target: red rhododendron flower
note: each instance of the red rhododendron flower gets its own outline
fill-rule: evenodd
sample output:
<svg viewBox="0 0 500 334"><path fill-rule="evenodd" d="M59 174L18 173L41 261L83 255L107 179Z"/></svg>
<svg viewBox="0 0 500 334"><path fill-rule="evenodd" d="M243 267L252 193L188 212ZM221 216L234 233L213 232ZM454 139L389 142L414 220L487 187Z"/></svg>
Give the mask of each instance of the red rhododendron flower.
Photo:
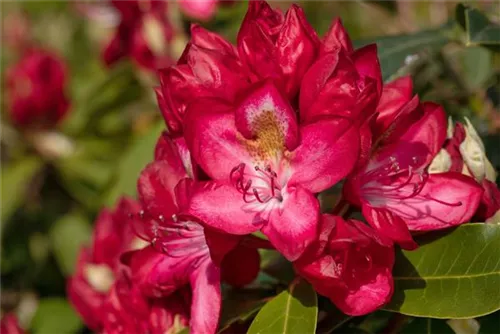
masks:
<svg viewBox="0 0 500 334"><path fill-rule="evenodd" d="M190 107L185 122L185 136L194 158L208 175L216 181L206 182L196 189L190 202L188 212L210 226L228 233L243 235L262 229L276 249L290 260L295 260L316 237L319 212L319 204L314 194L329 188L349 173L358 155L358 131L343 119L327 119L306 125L298 124L295 112L287 100L270 80L252 86L240 100L239 104L234 106L215 99L205 99Z"/></svg>
<svg viewBox="0 0 500 334"><path fill-rule="evenodd" d="M348 180L344 188L344 194L349 201L360 206L367 221L383 235L401 244L404 248L411 249L417 247L408 231L427 231L445 228L463 223L472 217L478 205L482 192L473 179L455 172L429 174L428 167L445 142L447 130L445 113L441 107L432 103L419 104L417 97L412 100L393 114L391 121L384 119L389 126L380 136L374 138L374 144L368 162L362 164ZM379 124L379 128L384 128Z"/></svg>
<svg viewBox="0 0 500 334"><path fill-rule="evenodd" d="M117 9L120 15L120 22L117 28L115 35L103 51L103 57L104 61L108 66L113 64L123 57L130 57L140 66L146 69L153 70L170 65L172 61L169 54L169 49L168 42L172 39L173 31L167 19L167 2L156 0L135 0L127 1L111 0L111 4Z"/></svg>
<svg viewBox="0 0 500 334"><path fill-rule="evenodd" d="M145 295L153 297L168 296L190 284L192 293L190 328L191 333L216 333L221 301L220 289L221 271L220 266L225 255L238 247L241 237L221 234L203 227L200 223L187 216L179 214L188 206L193 191L197 186L196 177L189 153L182 138L173 140L164 134L158 142L155 152L155 161L149 164L142 172L138 184L139 195L144 209L139 215L141 222L136 224L137 232L142 238L151 242L152 246L126 255L126 263L130 266L133 281ZM253 281L258 272L258 264L241 272L245 276L237 278L237 283ZM241 261L245 263L247 257L253 262L258 251L254 250L239 252ZM240 265L237 269L244 269Z"/></svg>
<svg viewBox="0 0 500 334"><path fill-rule="evenodd" d="M67 81L67 70L64 61L56 55L48 51L39 49L29 49L18 63L7 69L6 76L6 85L7 97L9 104L9 114L12 121L15 125L22 127L32 126L37 127L49 127L53 126L61 120L66 114L69 108L69 103L65 93L65 88Z"/></svg>
<svg viewBox="0 0 500 334"><path fill-rule="evenodd" d="M392 268L394 264L394 249L379 237L373 230L363 223L355 220L344 221L341 217L326 214L322 217L319 237L299 260L293 263L298 273L311 283L317 292L329 298L344 313L355 316L367 314L377 309L389 301L393 292Z"/></svg>
<svg viewBox="0 0 500 334"><path fill-rule="evenodd" d="M135 235L130 224L126 224L129 213L138 210L138 204L128 198L122 198L114 212L104 208L97 219L94 231L92 246L88 248L83 248L80 253L75 274L67 281L67 292L70 300L89 328L97 330L102 328L102 312L101 307L117 277L121 276L122 269L119 259L122 252L130 250L136 247L138 239Z"/></svg>
<svg viewBox="0 0 500 334"><path fill-rule="evenodd" d="M8 313L3 316L0 323L0 333L5 334L24 334L25 332L19 325L17 317L12 313Z"/></svg>

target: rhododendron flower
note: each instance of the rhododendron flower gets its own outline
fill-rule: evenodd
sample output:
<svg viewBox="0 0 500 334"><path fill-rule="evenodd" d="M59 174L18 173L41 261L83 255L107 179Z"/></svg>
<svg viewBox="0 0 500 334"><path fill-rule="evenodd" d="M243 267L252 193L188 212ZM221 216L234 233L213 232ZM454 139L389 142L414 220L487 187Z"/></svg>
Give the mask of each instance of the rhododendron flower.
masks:
<svg viewBox="0 0 500 334"><path fill-rule="evenodd" d="M7 69L6 76L6 89L7 95L9 116L14 124L21 127L33 126L34 127L51 127L57 124L66 114L69 108L69 103L65 93L65 88L67 81L67 69L63 60L56 55L46 50L38 49L31 49L26 51L21 60L13 66Z"/></svg>
<svg viewBox="0 0 500 334"><path fill-rule="evenodd" d="M474 216L477 221L483 221L494 216L500 209L500 191L495 182L497 175L494 168L486 155L484 145L476 131L469 120L465 118L465 126L460 123L455 123L454 129L451 120L449 124L452 129L449 134L449 138L440 152L434 159L431 165L435 171L456 171L472 177L480 184L484 191L482 197L481 202Z"/></svg>
<svg viewBox="0 0 500 334"><path fill-rule="evenodd" d="M290 260L295 260L316 237L319 212L319 204L314 194L329 188L349 173L358 157L358 131L345 119L327 119L306 125L298 124L295 112L287 100L270 80L253 85L235 106L216 99L205 99L191 105L186 116L185 137L194 158L213 181L201 183L194 191L187 212L212 227L233 234L242 235L262 230L277 250Z"/></svg>
<svg viewBox="0 0 500 334"><path fill-rule="evenodd" d="M337 216L325 214L322 217L319 237L294 265L297 272L313 285L314 289L319 293L329 298L344 313L355 316L363 315L374 311L389 301L392 296L393 288L392 268L394 264L394 249L379 237L375 231L363 223L355 220L345 221Z"/></svg>
<svg viewBox="0 0 500 334"><path fill-rule="evenodd" d="M0 333L5 334L24 334L25 332L19 325L17 317L12 313L8 313L3 316L0 323Z"/></svg>
<svg viewBox="0 0 500 334"><path fill-rule="evenodd" d="M197 19L206 20L210 19L215 14L218 4L218 0L179 0L179 5L182 11L187 15Z"/></svg>
<svg viewBox="0 0 500 334"><path fill-rule="evenodd" d="M167 2L155 0L133 0L127 1L111 0L111 4L116 8L120 15L120 22L114 36L103 51L103 58L105 63L109 66L115 63L123 57L130 57L140 66L146 69L153 70L170 65L172 61L169 54L169 42L172 38L173 34L172 28L167 18Z"/></svg>
<svg viewBox="0 0 500 334"><path fill-rule="evenodd" d="M193 165L183 139L180 138L173 140L164 134L158 142L155 152L155 161L149 164L143 171L138 182L139 195L144 210L139 213L140 222L136 225L137 233L143 238L151 242L152 246L126 255L126 262L130 267L133 281L145 295L154 297L169 296L190 283L192 291L192 298L190 328L190 333L216 333L221 301L220 289L221 271L220 267L225 255L238 248L241 237L221 234L205 228L191 217L180 214L187 207L193 191L197 186ZM246 277L236 277L238 283L249 281L256 277L259 268L257 249L250 251L239 252L241 262L246 263L247 256L254 265L247 268L237 267ZM235 261L230 261L230 265Z"/></svg>
<svg viewBox="0 0 500 334"><path fill-rule="evenodd" d="M455 172L429 174L428 168L434 158L439 152L445 141L447 133L446 117L442 107L432 103L419 104L416 97L390 116L391 121L384 117L383 122L389 125L378 137L374 137L371 155L362 159L359 167L348 179L344 188L344 194L351 203L360 206L367 221L383 235L397 242L404 248L411 249L417 247L408 231L426 231L440 229L464 223L472 217L480 201L482 190L471 178ZM383 129L384 125L378 124L378 129Z"/></svg>
<svg viewBox="0 0 500 334"><path fill-rule="evenodd" d="M121 253L145 244L134 235L131 224L126 224L129 213L139 210L138 203L126 198L122 198L114 211L103 208L96 221L91 248L83 248L80 253L75 274L67 281L67 288L68 298L79 313L89 328L97 330L102 328L102 305L115 279L121 275L122 268L119 261Z"/></svg>

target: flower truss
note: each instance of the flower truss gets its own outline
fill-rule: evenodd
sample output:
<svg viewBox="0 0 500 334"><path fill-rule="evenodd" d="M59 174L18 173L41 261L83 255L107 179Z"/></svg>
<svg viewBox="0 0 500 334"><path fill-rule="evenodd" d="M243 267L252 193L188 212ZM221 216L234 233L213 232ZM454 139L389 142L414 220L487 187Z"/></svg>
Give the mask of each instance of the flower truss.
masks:
<svg viewBox="0 0 500 334"><path fill-rule="evenodd" d="M294 5L284 14L262 1L251 1L234 46L220 36L197 25L191 26L191 39L177 63L159 71L161 85L155 89L167 129L158 140L154 159L142 172L138 181L139 202L123 198L115 211L104 210L98 218L92 248L82 250L76 274L67 284L71 300L90 328L110 333L143 332L172 333L187 325L192 333L213 333L217 331L222 300L221 282L240 287L253 281L260 270L259 248L273 248L294 265L297 273L344 312L351 315L363 315L378 309L391 299L393 290L394 245L410 250L418 247L412 234L458 226L474 218L485 220L500 213L499 192L494 182L496 175L485 155L484 146L470 122L449 124L442 106L414 97L411 78L405 77L383 84L376 45L355 49L340 20L335 20L324 37L319 37L307 21L301 8ZM321 211L318 195L336 185L342 186L342 198L332 212ZM136 33L125 26L108 50L111 60L126 51L120 41L125 33ZM347 214L359 209L364 221L349 218ZM139 35L126 49L132 52L141 40ZM148 245L137 250L137 237ZM147 15L156 16L153 5Z"/></svg>

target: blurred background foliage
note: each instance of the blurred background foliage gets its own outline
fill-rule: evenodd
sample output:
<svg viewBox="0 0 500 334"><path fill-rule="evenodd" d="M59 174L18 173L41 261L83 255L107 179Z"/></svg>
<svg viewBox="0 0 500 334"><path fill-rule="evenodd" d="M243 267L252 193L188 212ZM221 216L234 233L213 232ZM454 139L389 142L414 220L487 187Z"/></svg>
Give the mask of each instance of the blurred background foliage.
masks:
<svg viewBox="0 0 500 334"><path fill-rule="evenodd" d="M114 28L108 21L90 19L79 2L67 1L19 1L1 2L2 32L1 70L3 86L5 70L18 59L19 54L4 41L13 30L25 25L36 45L56 51L68 62L70 77L67 92L71 100L71 111L59 127L49 133L33 133L16 129L9 121L2 88L1 157L1 312L15 311L22 325L35 333L74 333L86 331L75 313L65 300L65 278L72 273L78 249L90 239L93 221L102 205L111 206L121 194L134 195L137 175L150 159L157 136L164 127L152 89L158 79L125 61L109 70L103 65L100 55ZM497 25L500 20L500 1L475 1L466 3L479 11L468 9L452 1L402 1L299 1L311 23L321 35L326 31L334 17L339 15L357 46L377 41L385 81L407 73L414 77L415 91L424 99L442 103L451 116L457 119L468 116L482 136L492 163L497 169L500 165L500 52L500 33ZM325 332L373 333L384 331L395 321L388 312L380 312L356 319L320 315L319 330ZM200 24L234 41L247 5L242 1L219 8L214 18ZM179 14L176 4L172 2L169 11L177 31L172 50L174 56L179 56L188 38L190 19ZM425 320L404 318L404 333L422 333L431 325ZM498 313L481 320L481 333L499 333ZM262 273L258 280L264 285L273 276L279 280L285 271L281 268L277 274ZM432 320L438 322L429 333L444 333L440 326L451 330L442 320ZM262 305L263 295L245 312L241 311L235 318L252 314L252 306ZM272 5L286 9L292 1L271 1ZM491 25L491 33L485 37L480 35L485 25ZM464 18L469 15L477 25L469 25ZM226 314L227 325L236 319Z"/></svg>

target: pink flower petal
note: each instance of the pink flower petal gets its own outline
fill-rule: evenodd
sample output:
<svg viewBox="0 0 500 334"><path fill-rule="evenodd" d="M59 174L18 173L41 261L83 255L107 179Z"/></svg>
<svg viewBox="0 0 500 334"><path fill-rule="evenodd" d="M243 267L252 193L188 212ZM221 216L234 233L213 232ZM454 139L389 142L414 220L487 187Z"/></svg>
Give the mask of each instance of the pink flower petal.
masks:
<svg viewBox="0 0 500 334"><path fill-rule="evenodd" d="M482 188L470 177L454 172L437 174L431 174L421 192L416 196L410 199L391 202L388 203L387 208L401 217L406 223L409 229L415 231L424 231L441 229L461 224L466 222L472 217L478 206L483 192Z"/></svg>
<svg viewBox="0 0 500 334"><path fill-rule="evenodd" d="M300 187L288 188L288 192L283 195L284 199L280 207L275 207L271 212L268 223L261 229L271 242L281 254L291 261L296 260L304 252L306 248L318 235L319 203L315 197L308 191Z"/></svg>
<svg viewBox="0 0 500 334"><path fill-rule="evenodd" d="M196 218L212 228L232 234L242 235L254 232L260 229L263 221L256 219L256 212L248 211L243 208L245 204L242 194L231 185L223 183L213 182L205 182L199 184L191 199L190 206L186 213Z"/></svg>
<svg viewBox="0 0 500 334"><path fill-rule="evenodd" d="M289 181L289 185L298 184L314 193L320 192L332 186L346 176L352 169L358 157L359 151L359 134L356 128L350 125L347 120L332 119L315 122L300 128L301 145L291 153L291 166L293 173Z"/></svg>
<svg viewBox="0 0 500 334"><path fill-rule="evenodd" d="M210 262L206 262L190 275L190 284L192 288L192 298L190 328L190 333L197 334L216 333L218 324L222 300L221 296L220 281L220 268Z"/></svg>
<svg viewBox="0 0 500 334"><path fill-rule="evenodd" d="M230 106L220 101L214 99L200 100L193 104L186 115L185 130L185 138L192 155L206 173L212 178L218 180L229 181L229 177L232 169L241 163L250 163L252 160L244 144L244 138L237 130L235 124L234 115Z"/></svg>

